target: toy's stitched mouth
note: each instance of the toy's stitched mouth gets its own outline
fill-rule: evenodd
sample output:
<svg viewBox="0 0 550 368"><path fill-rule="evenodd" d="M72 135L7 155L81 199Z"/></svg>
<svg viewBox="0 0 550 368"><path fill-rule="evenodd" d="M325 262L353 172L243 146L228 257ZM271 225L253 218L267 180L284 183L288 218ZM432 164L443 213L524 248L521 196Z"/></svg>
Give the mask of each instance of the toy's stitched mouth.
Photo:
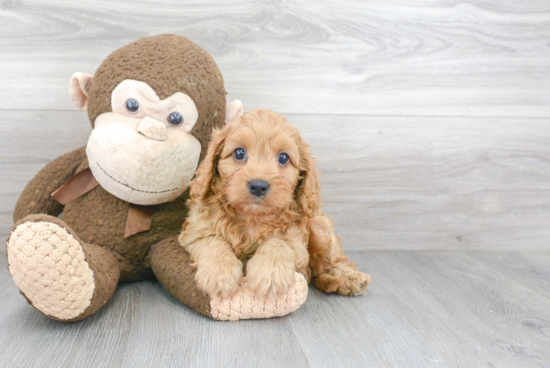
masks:
<svg viewBox="0 0 550 368"><path fill-rule="evenodd" d="M147 193L157 194L161 193L165 193L175 191L178 189L177 187L173 189L171 189L160 191L147 191L134 188L126 184L121 182L110 175L101 167L97 161L96 162L96 163L101 170L110 178L116 182L124 186L136 191Z"/></svg>

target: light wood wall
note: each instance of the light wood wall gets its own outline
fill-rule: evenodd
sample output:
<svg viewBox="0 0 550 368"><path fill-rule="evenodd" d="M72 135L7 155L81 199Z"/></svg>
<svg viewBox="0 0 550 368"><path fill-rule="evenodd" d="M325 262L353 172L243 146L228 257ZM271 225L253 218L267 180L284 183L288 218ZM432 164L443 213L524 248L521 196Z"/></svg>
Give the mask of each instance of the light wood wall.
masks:
<svg viewBox="0 0 550 368"><path fill-rule="evenodd" d="M138 38L169 32L186 36L210 52L223 72L229 99L242 99L246 109L268 108L283 114L300 129L305 140L311 145L322 173L324 210L333 217L345 250L491 249L550 250L550 1L391 1L281 1L199 2L163 0L152 3L136 1L2 1L0 10L0 237L8 236L13 208L26 182L49 161L68 150L85 145L90 131L86 113L75 109L68 98L68 80L74 71L92 73L110 52Z"/></svg>

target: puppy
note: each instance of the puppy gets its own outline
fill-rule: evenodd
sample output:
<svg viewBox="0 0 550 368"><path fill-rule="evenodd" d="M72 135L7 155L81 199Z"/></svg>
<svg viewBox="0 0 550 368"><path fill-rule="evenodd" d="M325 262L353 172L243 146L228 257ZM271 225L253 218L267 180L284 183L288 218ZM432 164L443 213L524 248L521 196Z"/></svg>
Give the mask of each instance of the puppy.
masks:
<svg viewBox="0 0 550 368"><path fill-rule="evenodd" d="M189 215L179 239L180 244L185 247L197 268L196 279L198 286L211 296L227 297L237 290L243 280L243 264L246 263L246 286L259 295L274 297L287 291L294 282L296 270L305 275L308 282L314 275L316 287L325 292L336 292L342 295L358 295L365 291L370 281L370 276L359 272L343 253L339 239L334 232L332 222L320 209L320 188L313 157L297 130L283 117L269 110L253 110L226 124L222 130L215 131L206 155L190 185Z"/></svg>

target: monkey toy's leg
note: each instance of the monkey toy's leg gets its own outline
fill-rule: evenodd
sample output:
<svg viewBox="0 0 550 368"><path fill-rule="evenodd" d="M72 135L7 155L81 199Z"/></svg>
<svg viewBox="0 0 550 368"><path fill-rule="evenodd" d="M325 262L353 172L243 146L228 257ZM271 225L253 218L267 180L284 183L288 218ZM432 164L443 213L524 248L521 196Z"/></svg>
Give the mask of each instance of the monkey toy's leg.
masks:
<svg viewBox="0 0 550 368"><path fill-rule="evenodd" d="M307 297L308 286L305 277L299 273L295 273L295 284L289 290L287 294L280 295L276 300L265 297L258 298L244 285L232 296L225 298L211 298L197 287L195 279L196 268L192 267L189 255L178 242L177 237L168 238L153 246L149 254L149 258L154 274L163 286L178 300L201 314L216 320L229 320L234 321L244 319L269 318L286 315L293 312L304 303Z"/></svg>
<svg viewBox="0 0 550 368"><path fill-rule="evenodd" d="M360 272L349 260L345 255L342 249L338 236L335 234L332 221L321 211L320 214L311 219L309 225L309 237L308 248L310 255L310 260L309 264L315 279L315 286L320 290L328 293L335 292L341 295L359 295L366 291L371 279L369 275Z"/></svg>
<svg viewBox="0 0 550 368"><path fill-rule="evenodd" d="M73 322L81 320L92 314L106 304L117 286L120 274L118 263L114 254L108 250L99 246L83 243L63 221L55 217L43 214L26 216L15 224L7 241L7 250L8 268L20 291L32 306L47 316L58 321Z"/></svg>

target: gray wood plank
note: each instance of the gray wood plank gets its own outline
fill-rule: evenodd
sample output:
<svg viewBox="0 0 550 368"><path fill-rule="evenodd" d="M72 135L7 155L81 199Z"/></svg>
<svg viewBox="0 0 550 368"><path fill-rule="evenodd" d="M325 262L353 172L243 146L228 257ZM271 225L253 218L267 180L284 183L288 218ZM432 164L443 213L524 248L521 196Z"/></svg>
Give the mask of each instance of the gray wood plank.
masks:
<svg viewBox="0 0 550 368"><path fill-rule="evenodd" d="M484 267L479 267L476 261L478 253L432 252L396 252L392 253L372 252L354 253L350 253L358 266L371 274L373 281L368 300L340 298L315 291L316 298L309 298L304 310L309 315L301 319L297 333L303 344L315 347L313 351L306 350L313 366L330 366L325 362L342 361L344 366L352 366L355 361L370 366L452 366L541 367L550 365L547 328L548 298L502 274L494 274ZM548 271L550 258L548 253L538 253L545 260ZM521 253L512 253L520 264L524 261ZM328 304L332 305L328 313L319 313ZM496 257L491 252L486 258ZM531 278L539 276L532 273Z"/></svg>
<svg viewBox="0 0 550 368"><path fill-rule="evenodd" d="M251 1L205 2L167 0L137 3L129 0L68 2L63 0L17 1L3 0L0 5L0 109L73 109L67 91L69 78L74 71L93 73L106 56L119 47L141 37L170 32L188 36L212 54L222 70L230 98L240 98L248 108L266 107L285 113L404 115L503 116L550 116L550 47L550 4L544 0L521 2L510 0L496 2L445 0L415 3L404 0L390 2L349 0L344 4L311 0L262 2Z"/></svg>
<svg viewBox="0 0 550 368"><path fill-rule="evenodd" d="M324 210L333 217L345 250L445 249L550 250L550 126L545 118L415 117L285 114L290 122L298 127L317 158L321 176ZM23 111L9 110L0 115L0 237L6 237L12 223L12 213L17 199L26 184L45 164L61 154L86 144L90 126L85 113L68 111Z"/></svg>
<svg viewBox="0 0 550 368"><path fill-rule="evenodd" d="M500 253L496 256L491 253L476 253L476 261L480 263L480 267L486 267L490 268L496 272L506 275L529 288L534 290L545 296L550 297L550 271L548 258L539 252L522 252L521 259L517 259L516 253L510 252ZM550 328L550 324L547 324L546 328Z"/></svg>
<svg viewBox="0 0 550 368"><path fill-rule="evenodd" d="M546 367L550 365L550 289L547 281L540 283L541 276L550 275L550 252L448 252L348 252L359 268L372 274L373 282L367 295L351 298L321 293L312 287L305 305L290 316L268 320L242 321L236 323L211 321L178 303L156 282L142 282L121 285L110 302L97 314L79 323L65 324L50 320L26 304L9 277L4 257L0 258L0 281L5 287L0 290L0 367L57 366L61 367L222 366L252 367L256 366L337 367L361 366L370 367L459 367L482 366L511 367ZM511 263L515 271L506 273Z"/></svg>

